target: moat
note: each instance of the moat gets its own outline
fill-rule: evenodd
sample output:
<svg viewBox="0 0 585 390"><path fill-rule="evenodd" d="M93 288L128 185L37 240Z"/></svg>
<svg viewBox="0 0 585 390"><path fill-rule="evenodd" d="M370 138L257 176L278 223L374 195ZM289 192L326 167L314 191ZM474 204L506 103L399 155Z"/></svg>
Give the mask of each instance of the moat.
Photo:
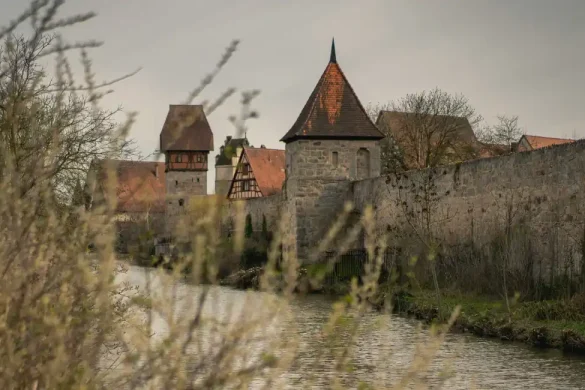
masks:
<svg viewBox="0 0 585 390"><path fill-rule="evenodd" d="M440 373L442 369L452 372L452 376L443 384L442 388L453 389L585 389L585 358L563 355L560 351L541 350L514 343L507 343L460 334L449 334L433 361L429 372L422 374L433 389L442 381ZM341 343L326 344L320 334L330 315L333 300L324 296L314 295L295 299L284 313L277 313L273 321L266 324L262 331L263 337L294 338L299 341L298 354L292 367L282 378L288 388L328 388L334 375L332 368L336 350L343 347L344 334L340 334ZM368 313L360 321L358 335L355 340L353 351L353 370L340 378L344 385L355 388L359 381L372 382L388 387L396 384L404 374L412 361L417 343L425 339L427 333L416 320L379 313ZM258 292L244 292L221 287L214 287L204 311L206 315L222 320L239 321L243 308L246 319L266 310L266 294ZM127 272L120 277L134 285L145 287L146 274L154 270L130 266ZM177 297L196 296L202 291L200 287L182 283L177 283ZM166 332L163 321L154 321L153 331L158 334ZM180 315L191 315L188 308L180 306ZM312 386L306 386L312 380Z"/></svg>

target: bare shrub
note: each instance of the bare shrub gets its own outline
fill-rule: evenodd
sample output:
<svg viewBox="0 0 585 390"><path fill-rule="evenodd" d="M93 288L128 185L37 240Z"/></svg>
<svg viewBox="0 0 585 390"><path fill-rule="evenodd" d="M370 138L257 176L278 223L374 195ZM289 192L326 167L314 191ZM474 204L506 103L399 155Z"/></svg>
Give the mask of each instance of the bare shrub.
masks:
<svg viewBox="0 0 585 390"><path fill-rule="evenodd" d="M146 287L140 292L117 280L124 268L115 258L115 209L116 170L108 169L105 177L106 201L88 208L80 201L78 179L84 175L91 160L121 156L128 148L126 137L134 116L120 125L111 123L97 104L111 82L96 85L87 50L99 45L94 42L67 44L59 30L94 17L91 13L61 19L57 15L63 0L34 1L24 13L0 33L0 39L7 39L0 69L0 119L2 134L0 170L0 343L0 387L8 389L99 388L172 388L181 389L246 387L253 381L259 381L267 388L276 388L280 377L296 360L300 338L267 331L277 315L285 315L299 283L299 264L295 254L287 250L292 239L285 214L270 243L268 262L260 282L262 305L234 308L227 304L227 311L237 317L237 322L208 315L215 307L215 290L227 253L239 256L244 248L245 217L242 209L235 221L235 234L228 249L220 238L221 202L217 197L194 198L176 230L174 243L180 250L171 270L158 269L145 273ZM360 229L366 231L365 244L371 259L359 285L354 279L349 296L334 306L328 324L323 330L323 338L339 343L333 363L323 374L331 385L341 387L341 378L351 365L352 339L360 333L359 320L369 309L369 301L375 298L386 238L374 238L372 210L368 209L342 242L352 243ZM416 353L412 369L405 372L399 388L418 381L415 374L428 368L457 312L444 327L435 328L429 343ZM57 76L55 84L43 84L44 71L34 66L34 58L55 55ZM70 50L80 50L84 67L85 85L76 85L67 56ZM244 92L242 120L233 119L239 132L247 131L246 120L258 115L247 106L258 91ZM234 42L209 76L187 98L189 104L217 74L234 51L238 41ZM16 41L23 51L16 50L11 35L19 24L30 20L33 35ZM315 252L317 256L329 247L341 230L336 223ZM235 91L230 88L213 103L205 103L208 114ZM199 286L198 294L181 296L181 287L186 282ZM164 323L165 331L154 335L152 331L154 322ZM14 84L14 77L25 74L25 82ZM340 328L346 338L339 340ZM179 315L182 306L188 314ZM49 42L39 50L37 44ZM312 284L324 275L316 275Z"/></svg>

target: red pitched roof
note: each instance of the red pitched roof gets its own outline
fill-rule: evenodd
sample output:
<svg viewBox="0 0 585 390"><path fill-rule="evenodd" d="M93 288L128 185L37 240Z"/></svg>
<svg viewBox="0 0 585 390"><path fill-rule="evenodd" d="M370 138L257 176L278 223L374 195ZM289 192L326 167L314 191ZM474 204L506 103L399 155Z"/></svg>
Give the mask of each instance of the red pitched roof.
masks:
<svg viewBox="0 0 585 390"><path fill-rule="evenodd" d="M385 137L373 123L366 112L338 64L336 60L334 43L332 49L330 61L305 105L296 121L288 132L284 136L281 141L290 142L296 139L309 138L315 139L338 138L353 139L357 138L364 139L381 139Z"/></svg>
<svg viewBox="0 0 585 390"><path fill-rule="evenodd" d="M533 149L537 149L550 146L570 143L575 142L575 140L569 139L557 138L547 137L528 135L524 135L523 138L525 138L528 143Z"/></svg>
<svg viewBox="0 0 585 390"><path fill-rule="evenodd" d="M98 163L99 165L98 171L96 176L98 189L102 195L106 195L104 188L108 163L113 163L117 173L117 177L118 181L116 190L117 202L116 212L121 213L127 212L138 213L146 212L157 213L165 212L165 197L166 193L165 176L165 162L159 162L132 161L120 160L105 160Z"/></svg>
<svg viewBox="0 0 585 390"><path fill-rule="evenodd" d="M263 196L269 196L281 192L285 177L285 151L276 149L254 148L244 147L243 155L245 154L248 162L254 175L256 181Z"/></svg>
<svg viewBox="0 0 585 390"><path fill-rule="evenodd" d="M479 142L480 147L479 148L479 158L487 158L499 156L512 152L512 147L510 145L500 144L491 144Z"/></svg>
<svg viewBox="0 0 585 390"><path fill-rule="evenodd" d="M214 151L213 138L213 134L203 109L202 105L170 105L169 110L160 135L160 148L162 152L171 151Z"/></svg>

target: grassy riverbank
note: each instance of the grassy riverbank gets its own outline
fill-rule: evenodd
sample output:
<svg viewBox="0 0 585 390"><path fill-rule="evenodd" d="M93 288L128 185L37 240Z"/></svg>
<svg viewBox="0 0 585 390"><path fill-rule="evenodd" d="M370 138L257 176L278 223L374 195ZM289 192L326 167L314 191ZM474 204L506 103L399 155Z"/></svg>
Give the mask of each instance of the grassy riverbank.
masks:
<svg viewBox="0 0 585 390"><path fill-rule="evenodd" d="M457 305L461 305L461 312L452 329L455 332L465 332L484 337L498 338L502 340L523 342L540 348L557 348L570 352L585 354L585 295L577 296L571 300L531 302L511 302L509 310L503 300L451 292L441 292L440 308L434 292L420 291L413 293L397 293L393 295L393 312L410 315L427 323L440 323L447 320Z"/></svg>

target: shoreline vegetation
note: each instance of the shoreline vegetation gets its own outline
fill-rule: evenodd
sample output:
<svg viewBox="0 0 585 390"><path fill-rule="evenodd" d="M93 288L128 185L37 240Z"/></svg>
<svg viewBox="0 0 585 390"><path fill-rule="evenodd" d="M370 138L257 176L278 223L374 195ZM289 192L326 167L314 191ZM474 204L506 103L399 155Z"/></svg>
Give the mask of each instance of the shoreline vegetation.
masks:
<svg viewBox="0 0 585 390"><path fill-rule="evenodd" d="M382 283L375 298L370 303L376 311L388 311L399 315L413 317L428 325L445 324L457 306L461 306L460 313L449 331L453 333L466 333L485 338L497 339L503 341L517 342L544 349L549 348L580 355L585 355L585 295L578 295L569 300L527 301L513 302L508 310L503 300L486 296L481 296L454 291L441 291L441 308L439 310L435 292L430 290L409 291L402 289L394 289ZM242 290L259 289L263 268L258 266L236 271L218 282L222 286ZM329 295L341 298L349 293L351 289L349 281L330 284L325 283L318 287L302 289L304 293ZM300 285L309 286L302 281L307 271L301 267L299 274Z"/></svg>
<svg viewBox="0 0 585 390"><path fill-rule="evenodd" d="M376 297L370 303L376 311L389 311L395 314L412 317L428 325L446 323L457 306L461 307L460 314L449 331L453 333L468 333L479 337L497 339L504 341L519 342L538 348L549 348L580 355L585 355L585 294L578 295L569 300L525 301L513 302L508 310L503 300L491 297L453 291L441 291L441 309L438 308L435 292L430 290L412 290L397 289L381 284ZM264 269L260 265L246 269L241 269L220 280L219 285L240 290L259 289L261 277ZM325 283L318 287L302 289L304 293L319 294L342 297L348 294L351 289L349 281L330 284ZM302 281L307 271L302 267L299 272L300 285L309 286Z"/></svg>
<svg viewBox="0 0 585 390"><path fill-rule="evenodd" d="M585 296L577 296L570 301L557 300L516 302L508 311L502 299L498 299L455 292L442 292L440 309L437 307L435 293L431 291L406 292L400 291L391 294L392 312L413 317L427 324L445 323L457 305L461 308L458 317L449 331L456 333L467 333L482 337L523 343L539 348L551 348L585 356L585 317L582 312L585 307ZM386 292L382 292L380 302L389 302L385 298Z"/></svg>

